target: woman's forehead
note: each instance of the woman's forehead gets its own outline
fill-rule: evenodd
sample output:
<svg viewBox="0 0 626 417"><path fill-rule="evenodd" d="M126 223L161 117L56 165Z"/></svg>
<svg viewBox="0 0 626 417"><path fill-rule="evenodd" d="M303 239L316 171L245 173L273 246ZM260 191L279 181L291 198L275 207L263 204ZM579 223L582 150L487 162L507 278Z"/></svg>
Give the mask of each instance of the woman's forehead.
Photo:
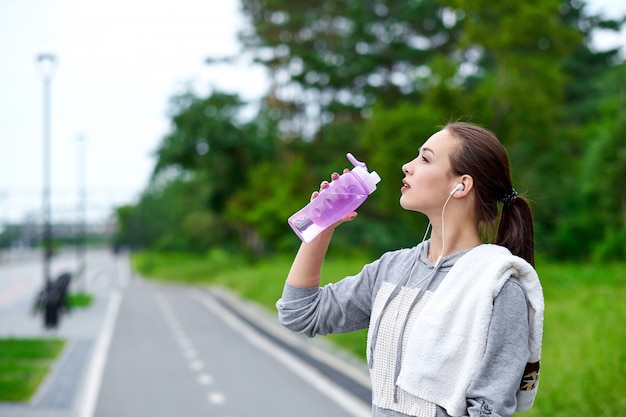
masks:
<svg viewBox="0 0 626 417"><path fill-rule="evenodd" d="M454 147L456 143L455 138L451 133L446 130L442 130L437 132L428 138L420 148L420 151L427 151L431 152L435 154L444 152L447 153Z"/></svg>

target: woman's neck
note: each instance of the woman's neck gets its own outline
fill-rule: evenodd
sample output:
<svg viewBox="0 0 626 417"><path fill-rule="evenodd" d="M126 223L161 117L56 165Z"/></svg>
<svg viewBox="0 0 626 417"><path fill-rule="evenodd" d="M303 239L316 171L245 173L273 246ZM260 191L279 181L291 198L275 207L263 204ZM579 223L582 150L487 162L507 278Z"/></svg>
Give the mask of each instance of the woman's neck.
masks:
<svg viewBox="0 0 626 417"><path fill-rule="evenodd" d="M441 256L442 258L463 250L474 248L482 243L477 230L463 228L445 227L445 242L442 238L442 230L438 227L433 227L431 235L428 255L428 259L434 262Z"/></svg>

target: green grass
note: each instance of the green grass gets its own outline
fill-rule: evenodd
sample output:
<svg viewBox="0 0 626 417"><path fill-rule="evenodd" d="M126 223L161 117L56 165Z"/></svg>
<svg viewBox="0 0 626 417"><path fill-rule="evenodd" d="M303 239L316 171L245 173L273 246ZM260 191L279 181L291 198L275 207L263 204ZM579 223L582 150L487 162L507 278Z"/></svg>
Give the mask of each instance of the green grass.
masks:
<svg viewBox="0 0 626 417"><path fill-rule="evenodd" d="M65 342L59 339L23 339L9 338L0 340L0 401L11 402L19 402L28 401L35 392L47 374L52 363L57 357L61 351Z"/></svg>
<svg viewBox="0 0 626 417"><path fill-rule="evenodd" d="M546 307L541 381L535 408L524 415L557 417L574 416L621 416L626 414L626 264L607 265L567 264L553 264L537 267L543 284Z"/></svg>
<svg viewBox="0 0 626 417"><path fill-rule="evenodd" d="M596 265L543 263L539 262L537 269L543 285L546 304L541 382L534 408L521 416L533 417L537 416L563 417L580 416L609 417L626 415L626 309L626 263ZM251 265L223 254L213 254L207 257L138 255L134 258L135 266L139 266L142 274L164 280L197 285L217 285L227 287L244 297L275 311L274 303L280 296L292 258L273 258ZM326 259L323 272L323 281L337 280L346 275L357 273L368 260L362 257L343 259L336 256ZM364 359L366 331L328 336L330 341Z"/></svg>
<svg viewBox="0 0 626 417"><path fill-rule="evenodd" d="M70 308L86 308L92 305L93 300L93 296L89 294L81 292L75 293L69 293L67 298L68 304Z"/></svg>

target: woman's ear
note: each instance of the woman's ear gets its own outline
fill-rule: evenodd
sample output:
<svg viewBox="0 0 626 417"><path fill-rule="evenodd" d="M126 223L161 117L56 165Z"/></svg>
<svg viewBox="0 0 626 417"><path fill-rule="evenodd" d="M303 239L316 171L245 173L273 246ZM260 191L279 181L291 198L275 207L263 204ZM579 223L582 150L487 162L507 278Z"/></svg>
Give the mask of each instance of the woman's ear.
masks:
<svg viewBox="0 0 626 417"><path fill-rule="evenodd" d="M462 189L459 190L454 193L454 197L457 198L461 198L467 196L473 188L473 178L469 175L466 174L461 176L459 183L460 184L462 185Z"/></svg>

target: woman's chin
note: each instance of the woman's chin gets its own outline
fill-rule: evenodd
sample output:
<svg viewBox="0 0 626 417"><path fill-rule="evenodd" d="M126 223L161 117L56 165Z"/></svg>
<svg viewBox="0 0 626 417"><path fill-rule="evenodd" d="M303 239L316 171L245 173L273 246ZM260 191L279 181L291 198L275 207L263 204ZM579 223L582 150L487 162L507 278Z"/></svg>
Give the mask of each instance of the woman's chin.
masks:
<svg viewBox="0 0 626 417"><path fill-rule="evenodd" d="M399 200L399 203L402 208L406 210L411 210L411 211L415 210L404 198L404 196L401 196Z"/></svg>
<svg viewBox="0 0 626 417"><path fill-rule="evenodd" d="M421 212L419 205L415 203L417 202L412 202L407 199L406 199L404 195L402 195L399 200L400 205L404 210L417 212Z"/></svg>

